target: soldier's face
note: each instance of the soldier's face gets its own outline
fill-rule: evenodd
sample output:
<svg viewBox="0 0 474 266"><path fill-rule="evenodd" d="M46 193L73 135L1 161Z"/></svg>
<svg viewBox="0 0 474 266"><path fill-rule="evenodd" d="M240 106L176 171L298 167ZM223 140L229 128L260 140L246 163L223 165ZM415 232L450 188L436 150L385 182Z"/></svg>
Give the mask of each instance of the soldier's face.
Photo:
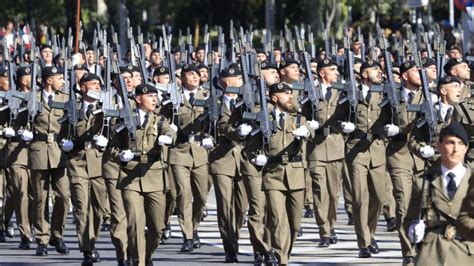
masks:
<svg viewBox="0 0 474 266"><path fill-rule="evenodd" d="M356 42L352 44L352 50L354 54L360 54L361 52L361 48L362 46L360 42Z"/></svg>
<svg viewBox="0 0 474 266"><path fill-rule="evenodd" d="M161 64L161 58L160 54L155 52L155 53L152 54L150 58L151 64L157 66Z"/></svg>
<svg viewBox="0 0 474 266"><path fill-rule="evenodd" d="M133 83L132 74L128 72L125 72L121 74L125 83L126 88L129 93L133 91L134 89Z"/></svg>
<svg viewBox="0 0 474 266"><path fill-rule="evenodd" d="M201 49L197 51L196 54L196 59L200 62L204 62L205 52L205 50L203 49Z"/></svg>
<svg viewBox="0 0 474 266"><path fill-rule="evenodd" d="M182 76L182 80L183 86L184 86L188 89L194 89L198 87L200 83L200 76L194 71L185 71Z"/></svg>
<svg viewBox="0 0 474 266"><path fill-rule="evenodd" d="M403 79L410 84L417 87L421 86L421 81L419 73L417 68L415 67L412 68L406 71L402 74Z"/></svg>
<svg viewBox="0 0 474 266"><path fill-rule="evenodd" d="M151 112L155 110L156 109L157 101L157 93L146 93L148 94L144 94L136 96L135 99L140 109L146 112Z"/></svg>
<svg viewBox="0 0 474 266"><path fill-rule="evenodd" d="M469 80L470 78L470 70L469 66L465 63L461 63L461 64L456 65L451 69L451 73L455 76L459 78L464 81L465 80Z"/></svg>
<svg viewBox="0 0 474 266"><path fill-rule="evenodd" d="M256 58L258 62L262 62L267 60L267 55L263 53L258 53L256 56Z"/></svg>
<svg viewBox="0 0 474 266"><path fill-rule="evenodd" d="M271 69L266 69L261 71L263 78L267 85L268 86L280 82L280 78L276 69L270 68Z"/></svg>
<svg viewBox="0 0 474 266"><path fill-rule="evenodd" d="M281 70L282 78L283 81L290 83L295 82L299 80L299 68L297 64L292 64Z"/></svg>
<svg viewBox="0 0 474 266"><path fill-rule="evenodd" d="M142 83L142 78L140 72L133 72L133 79L132 77L133 82L133 86L135 87Z"/></svg>
<svg viewBox="0 0 474 266"><path fill-rule="evenodd" d="M86 57L88 64L92 64L94 63L95 55L94 57L94 52L93 50L90 50L86 51Z"/></svg>
<svg viewBox="0 0 474 266"><path fill-rule="evenodd" d="M381 67L373 67L365 69L362 75L366 80L373 84L381 84L382 82L382 72L380 68Z"/></svg>
<svg viewBox="0 0 474 266"><path fill-rule="evenodd" d="M50 63L52 62L52 58L53 54L52 49L48 48L45 48L41 50L41 55L44 61L49 64Z"/></svg>
<svg viewBox="0 0 474 266"><path fill-rule="evenodd" d="M200 79L202 83L203 81L203 83L208 81L209 77L207 68L200 68L199 70L200 74Z"/></svg>
<svg viewBox="0 0 474 266"><path fill-rule="evenodd" d="M155 82L165 85L168 85L170 82L170 76L167 74L163 74L165 75L158 75L154 77Z"/></svg>
<svg viewBox="0 0 474 266"><path fill-rule="evenodd" d="M3 91L7 91L9 88L9 82L8 77L0 77L0 90Z"/></svg>
<svg viewBox="0 0 474 266"><path fill-rule="evenodd" d="M271 97L276 106L280 108L282 110L288 112L293 108L292 100L293 98L292 91L290 90L288 90L284 92L273 93Z"/></svg>
<svg viewBox="0 0 474 266"><path fill-rule="evenodd" d="M450 135L444 137L442 141L438 142L437 147L441 155L441 161L444 166L451 168L457 165L463 161L468 148L462 141L462 140L455 136L448 136Z"/></svg>
<svg viewBox="0 0 474 266"><path fill-rule="evenodd" d="M83 91L84 95L87 94L88 91L100 92L100 82L97 80L90 80L92 81L83 82L81 85L81 90Z"/></svg>
<svg viewBox="0 0 474 266"><path fill-rule="evenodd" d="M317 73L317 65L319 65L315 62L311 62L310 65L311 71L315 73Z"/></svg>
<svg viewBox="0 0 474 266"><path fill-rule="evenodd" d="M427 77L429 80L430 81L436 80L437 78L437 72L436 65L432 65L427 68L426 69Z"/></svg>
<svg viewBox="0 0 474 266"><path fill-rule="evenodd" d="M222 83L227 87L241 87L243 84L242 76L230 76L232 77L228 77L222 78Z"/></svg>
<svg viewBox="0 0 474 266"><path fill-rule="evenodd" d="M31 75L24 75L19 78L19 83L23 92L29 92L31 88Z"/></svg>
<svg viewBox="0 0 474 266"><path fill-rule="evenodd" d="M321 69L320 69L319 73L320 77L323 82L323 83L330 84L335 82L338 80L339 74L337 66L328 66L330 67L325 67Z"/></svg>
<svg viewBox="0 0 474 266"><path fill-rule="evenodd" d="M61 75L55 75L48 78L49 81L50 79L52 89L55 91L61 91L64 86L65 82L63 76L63 74L59 74Z"/></svg>
<svg viewBox="0 0 474 266"><path fill-rule="evenodd" d="M281 60L281 51L277 50L275 50L273 51L274 57L276 62L280 62Z"/></svg>
<svg viewBox="0 0 474 266"><path fill-rule="evenodd" d="M454 50L450 50L448 55L450 59L451 57L451 59L454 58L458 58L462 57L460 51L456 50L458 49L452 49Z"/></svg>
<svg viewBox="0 0 474 266"><path fill-rule="evenodd" d="M445 100L448 104L453 105L459 102L461 98L462 93L462 89L460 84L456 82L451 82L453 83L446 84L441 86L440 91L440 95L444 96Z"/></svg>

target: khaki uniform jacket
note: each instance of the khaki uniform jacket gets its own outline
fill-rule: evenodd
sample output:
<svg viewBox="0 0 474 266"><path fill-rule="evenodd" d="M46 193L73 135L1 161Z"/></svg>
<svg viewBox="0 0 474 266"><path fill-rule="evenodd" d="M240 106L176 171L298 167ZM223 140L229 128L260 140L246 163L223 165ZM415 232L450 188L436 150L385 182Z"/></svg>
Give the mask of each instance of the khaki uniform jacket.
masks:
<svg viewBox="0 0 474 266"><path fill-rule="evenodd" d="M454 106L453 119L463 125L464 128L468 134L470 138L470 143L468 151L465 158L468 163L470 167L474 169L474 165L471 163L474 163L474 97L470 97L465 101L461 102L457 105Z"/></svg>
<svg viewBox="0 0 474 266"><path fill-rule="evenodd" d="M102 176L102 158L103 152L95 146L94 136L99 134L101 130L103 122L103 112L95 116L93 114L89 117L84 113L82 103L78 104L80 119L74 129L74 149L68 153L68 176L74 176L86 178L93 177L98 177Z"/></svg>
<svg viewBox="0 0 474 266"><path fill-rule="evenodd" d="M7 140L3 135L3 129L7 127L8 127L9 121L10 116L9 109L4 109L6 110L0 111L0 167L5 167L6 165L6 161L7 157L6 148Z"/></svg>
<svg viewBox="0 0 474 266"><path fill-rule="evenodd" d="M35 170L45 170L66 167L66 156L59 146L60 141L66 135L68 123L66 122L61 124L57 121L64 116L64 110L60 109L54 109L50 108L47 102L43 101L42 91L39 91L37 99L41 102L41 112L37 114L34 120L34 140L30 144L28 152L30 169ZM55 92L54 102L67 102L69 96L61 92ZM41 141L35 140L39 135L48 136L48 141Z"/></svg>
<svg viewBox="0 0 474 266"><path fill-rule="evenodd" d="M408 147L408 143L410 139L413 128L416 122L416 112L409 112L407 109L408 105L407 100L403 98L402 93L400 93L401 102L398 111L398 119L394 122L400 127L400 133L396 136L390 138L387 147L387 160L391 168L413 170L415 165L415 160L418 165L423 165L423 160L420 161L419 157L413 155ZM417 90L411 104L421 104L423 100L422 92L421 90Z"/></svg>
<svg viewBox="0 0 474 266"><path fill-rule="evenodd" d="M229 120L231 115L231 111L230 110L225 103L222 103L223 108L223 112L218 122L219 135L218 139L218 143L216 147L209 153L210 173L213 174L221 174L229 176L235 176L236 174L240 175L240 167L241 153L242 147L237 143L231 140L225 136L225 131Z"/></svg>
<svg viewBox="0 0 474 266"><path fill-rule="evenodd" d="M112 154L115 159L121 166L121 170L117 187L121 189L131 190L141 192L148 192L163 191L168 188L169 182L163 172L163 166L161 146L157 144L159 135L170 135L175 142L176 138L176 134L164 117L149 112L148 122L136 130L136 141L129 144L128 136L128 132L124 130L114 136L111 144L112 148ZM124 163L120 161L120 152L125 149L129 149L136 154L135 158L131 161Z"/></svg>
<svg viewBox="0 0 474 266"><path fill-rule="evenodd" d="M343 159L345 155L345 142L340 125L340 122L347 120L347 110L344 109L343 106L338 104L340 93L335 89L331 89L331 97L328 103L325 99L320 101L314 113L314 120L318 121L320 126L315 132L314 138L307 142L307 156L308 160L313 161L317 160L326 162ZM309 100L302 108L302 112L308 121L312 119L312 104Z"/></svg>
<svg viewBox="0 0 474 266"><path fill-rule="evenodd" d="M384 126L390 122L391 113L388 107L381 108L379 105L382 99L382 93L369 91L370 97L369 103L366 99L362 100L358 103L356 112L355 131L349 135L349 138L346 144L347 150L346 160L350 163L355 162L365 166L377 167L386 163L386 134L384 128Z"/></svg>
<svg viewBox="0 0 474 266"><path fill-rule="evenodd" d="M474 178L471 178L469 182L469 187L467 192L462 204L458 218L457 224L457 228L458 232L462 238L466 239L466 240L474 242Z"/></svg>
<svg viewBox="0 0 474 266"><path fill-rule="evenodd" d="M468 251L472 256L474 249L474 243L469 241L461 241L457 239L447 240L444 235L444 226L451 224L455 224L457 217L459 216L462 203L465 198L468 191L469 184L473 174L471 169L467 165L467 171L457 188L454 198L451 200L448 196L443 185L443 178L441 171L440 164L436 163L430 170L430 181L426 188L423 201L426 209L425 215L426 231L423 241L423 245L419 254L420 261L426 264L435 262L444 263L448 255L453 260L458 259L459 265L465 264L468 257ZM474 259L471 255L471 262L474 262Z"/></svg>
<svg viewBox="0 0 474 266"><path fill-rule="evenodd" d="M292 132L297 128L297 115L288 112L285 121L285 127L281 128L278 124L276 130L270 137L268 160L267 164L263 168L263 179L262 188L264 191L271 190L279 190L283 191L305 189L304 166L304 160L305 156L303 147L307 144L305 139L297 140ZM262 147L262 139L261 134L256 134L247 143L248 147L258 148ZM301 160L293 162L281 163L281 156L287 156L291 159L300 156ZM299 124L306 127L311 132L305 118L301 116ZM269 116L274 116L274 112ZM258 152L253 152L253 154L258 154Z"/></svg>
<svg viewBox="0 0 474 266"><path fill-rule="evenodd" d="M183 104L179 109L179 124L176 145L169 149L169 164L174 165L180 165L188 167L198 167L208 163L208 152L200 144L200 140L208 135L209 124L205 121L201 121L198 117L204 113L204 107L192 106L183 94ZM206 92L199 88L194 91L194 99L204 99L207 97ZM167 115L166 117L171 117L171 115ZM194 137L194 141L190 140Z"/></svg>

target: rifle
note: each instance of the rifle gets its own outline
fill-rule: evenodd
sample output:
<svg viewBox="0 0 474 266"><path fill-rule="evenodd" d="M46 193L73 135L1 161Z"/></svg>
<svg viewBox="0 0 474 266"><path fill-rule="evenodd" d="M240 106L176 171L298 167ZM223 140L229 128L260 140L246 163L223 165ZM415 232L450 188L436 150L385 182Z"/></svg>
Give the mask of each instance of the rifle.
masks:
<svg viewBox="0 0 474 266"><path fill-rule="evenodd" d="M344 39L344 46L346 62L347 69L346 72L346 83L342 86L345 93L344 97L339 100L339 104L343 103L347 101L349 102L349 114L348 121L355 121L356 116L357 112L357 105L361 97L355 83L354 71L353 67L354 63L354 57L353 53L350 48L350 41L347 28L346 33Z"/></svg>
<svg viewBox="0 0 474 266"><path fill-rule="evenodd" d="M117 75L119 83L120 98L122 102L122 107L118 110L114 109L106 109L104 113L104 117L116 117L120 118L120 124L114 129L118 133L125 129L126 129L128 133L128 142L129 140L128 146L130 149L130 143L135 142L136 138L136 134L137 128L138 123L136 113L134 113L130 104L127 91L125 85L122 75ZM112 62L113 66L111 67L117 71L118 71L118 63L115 59Z"/></svg>
<svg viewBox="0 0 474 266"><path fill-rule="evenodd" d="M30 56L32 76L31 79L31 89L29 93L25 97L27 103L28 117L28 126L33 132L34 126L34 120L37 114L42 111L42 104L38 101L37 96L37 81L36 79L38 68L36 61L36 54L35 39L31 37L31 43Z"/></svg>
<svg viewBox="0 0 474 266"><path fill-rule="evenodd" d="M111 85L111 72L114 71L115 75L120 75L119 69L113 70L112 67L111 63L113 56L113 54L110 48L109 44L105 44L103 49L104 53L105 71L105 78L104 85L100 92L99 104L100 108L94 111L93 114L95 115L99 113L104 113L108 110L115 110L114 100L114 96L116 92ZM110 122L111 118L104 115L103 120L102 126L100 134L108 138L110 135Z"/></svg>
<svg viewBox="0 0 474 266"><path fill-rule="evenodd" d="M330 46L330 42L327 28L325 28L323 32L323 38L325 47L326 57L326 58L330 58L331 56Z"/></svg>
<svg viewBox="0 0 474 266"><path fill-rule="evenodd" d="M444 39L444 33L441 29L440 31L439 25L436 24L434 29L435 33L434 42L435 57L437 66L438 80L442 77L444 76L444 70L443 66L445 65L445 50L446 42Z"/></svg>
<svg viewBox="0 0 474 266"><path fill-rule="evenodd" d="M264 151L269 152L269 148L271 133L275 132L276 128L275 121L271 120L270 121L270 117L267 104L266 89L265 82L261 75L261 67L259 62L255 67L257 76L255 77L258 89L260 109L257 113L252 112L252 110L246 111L242 114L243 119L247 120L256 121L259 126L251 132L252 137L253 136L260 132L262 133L263 147Z"/></svg>
<svg viewBox="0 0 474 266"><path fill-rule="evenodd" d="M299 34L298 30L295 30L297 39L298 48L300 56L303 60L303 66L306 74L304 80L304 97L300 100L300 104L302 105L309 101L311 102L311 111L312 109L311 116L312 120L314 119L315 111L317 111L317 107L321 98L321 94L319 90L315 88L312 71L311 70L310 59L309 55L306 51L304 45L304 41Z"/></svg>
<svg viewBox="0 0 474 266"><path fill-rule="evenodd" d="M366 47L364 41L364 37L362 33L361 34L361 29L359 26L357 29L357 37L359 41L361 44L361 58L362 62L365 62L366 51Z"/></svg>
<svg viewBox="0 0 474 266"><path fill-rule="evenodd" d="M235 38L237 35L233 26L233 22L231 19L230 24L230 30L229 35L231 44L230 59L232 63L235 63L236 61L235 46ZM223 58L226 56L222 54L221 53L221 58Z"/></svg>
<svg viewBox="0 0 474 266"><path fill-rule="evenodd" d="M386 81L384 85L384 93L386 96L379 105L381 107L385 106L389 102L391 107L392 121L393 125L395 121L398 126L399 124L398 110L400 102L399 92L400 86L395 84L394 79L393 81L392 64L391 57L387 48L387 42L379 25L376 25L377 30L378 40L379 46L382 52L385 63Z"/></svg>

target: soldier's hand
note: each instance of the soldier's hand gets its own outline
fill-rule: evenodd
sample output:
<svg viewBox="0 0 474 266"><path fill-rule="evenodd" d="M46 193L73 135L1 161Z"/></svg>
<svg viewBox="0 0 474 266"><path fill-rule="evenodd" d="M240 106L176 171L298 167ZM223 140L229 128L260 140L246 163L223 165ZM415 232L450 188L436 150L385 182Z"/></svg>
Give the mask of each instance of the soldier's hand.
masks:
<svg viewBox="0 0 474 266"><path fill-rule="evenodd" d="M15 136L16 134L15 135L15 130L13 128L9 127L5 128L4 128L2 132L4 137L7 138L11 138Z"/></svg>
<svg viewBox="0 0 474 266"><path fill-rule="evenodd" d="M68 152L72 150L74 147L74 145L72 141L68 139L62 139L61 144L61 148L64 152Z"/></svg>
<svg viewBox="0 0 474 266"><path fill-rule="evenodd" d="M341 122L341 126L343 130L344 133L348 134L354 132L355 128L355 127L354 123L350 122Z"/></svg>
<svg viewBox="0 0 474 266"><path fill-rule="evenodd" d="M264 166L267 162L267 157L265 155L261 154L260 154L255 158L251 159L251 162L258 166Z"/></svg>
<svg viewBox="0 0 474 266"><path fill-rule="evenodd" d="M314 120L312 120L308 122L311 129L313 130L317 130L319 127L320 126L318 121Z"/></svg>
<svg viewBox="0 0 474 266"><path fill-rule="evenodd" d="M171 129L176 132L178 131L178 128L175 124L171 123L170 126Z"/></svg>
<svg viewBox="0 0 474 266"><path fill-rule="evenodd" d="M295 135L298 139L301 138L307 138L310 134L309 130L304 126L300 126L300 127L293 131L293 135Z"/></svg>
<svg viewBox="0 0 474 266"><path fill-rule="evenodd" d="M108 144L108 140L105 136L101 135L95 135L93 138L93 140L95 141L95 145L100 149L104 151Z"/></svg>
<svg viewBox="0 0 474 266"><path fill-rule="evenodd" d="M158 144L161 145L170 145L172 142L172 138L170 136L166 135L160 135L158 138Z"/></svg>
<svg viewBox="0 0 474 266"><path fill-rule="evenodd" d="M420 152L423 158L427 159L433 156L435 153L434 149L430 146L424 146L420 148Z"/></svg>
<svg viewBox="0 0 474 266"><path fill-rule="evenodd" d="M389 125L385 125L385 130L387 134L388 137L392 137L398 134L399 134L400 130L399 127L393 124L387 124Z"/></svg>
<svg viewBox="0 0 474 266"><path fill-rule="evenodd" d="M239 124L238 131L238 132L241 137L245 137L249 135L252 130L252 127L249 125L245 123L244 123L240 125Z"/></svg>
<svg viewBox="0 0 474 266"><path fill-rule="evenodd" d="M28 130L23 130L21 132L19 131L18 130L18 134L21 135L21 139L26 142L28 142L32 140L33 140L33 132L32 132Z"/></svg>
<svg viewBox="0 0 474 266"><path fill-rule="evenodd" d="M422 241L425 233L426 226L423 220L420 220L410 225L408 232L408 236L412 243L418 243Z"/></svg>
<svg viewBox="0 0 474 266"><path fill-rule="evenodd" d="M201 143L201 146L207 150L211 149L215 146L214 145L212 138L206 137L208 138L204 138Z"/></svg>
<svg viewBox="0 0 474 266"><path fill-rule="evenodd" d="M120 152L120 161L123 162L127 162L131 161L134 157L134 155L132 151L128 149L126 150L124 150Z"/></svg>

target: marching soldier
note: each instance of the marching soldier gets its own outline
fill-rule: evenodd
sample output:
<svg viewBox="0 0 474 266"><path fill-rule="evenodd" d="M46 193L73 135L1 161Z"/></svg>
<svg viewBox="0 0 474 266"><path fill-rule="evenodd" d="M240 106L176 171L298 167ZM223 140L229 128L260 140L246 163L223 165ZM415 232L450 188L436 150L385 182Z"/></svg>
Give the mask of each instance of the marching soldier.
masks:
<svg viewBox="0 0 474 266"><path fill-rule="evenodd" d="M460 212L458 218L456 226L460 237L472 243L474 240L474 178L471 178L469 184L468 193L467 191L466 196L461 206ZM473 168L468 165L471 169Z"/></svg>
<svg viewBox="0 0 474 266"><path fill-rule="evenodd" d="M218 124L219 135L217 145L210 153L209 157L210 163L210 172L212 175L216 196L218 224L226 255L225 262L230 263L238 262L238 256L239 246L238 242L240 233L248 203L243 180L240 172L241 146L224 136L226 127L237 99L237 95L230 93L224 93L222 100L222 107L223 112ZM224 90L229 86L236 87L242 86L242 73L235 63L222 71L219 76L221 85Z"/></svg>
<svg viewBox="0 0 474 266"><path fill-rule="evenodd" d="M152 265L152 255L159 243L161 231L164 227L164 221L166 198L165 193L168 183L163 174L163 166L161 145L171 145L175 139L176 134L164 117L154 114L157 101L157 89L149 84L142 84L136 87L135 100L137 104L138 127L136 133L136 141L131 141L126 130L122 131L114 136L112 146L112 154L121 165L122 171L117 185L122 191L123 201L127 215L127 222L128 246L130 254L129 260L134 265ZM145 225L148 230L145 236Z"/></svg>
<svg viewBox="0 0 474 266"><path fill-rule="evenodd" d="M344 148L344 140L339 122L345 119L346 114L338 103L339 97L339 93L336 89L331 87L334 82L337 82L339 74L336 62L329 59L324 59L318 65L318 71L320 79L320 84L321 100L314 111L312 106L304 105L302 112L308 121L310 126L315 132L314 138L308 140L307 151L307 156L309 173L312 181L314 208L320 238L319 247L327 247L331 244L337 243L337 237L335 231L335 226L337 215L337 210L338 198L343 170ZM312 104L309 100L307 104Z"/></svg>
<svg viewBox="0 0 474 266"><path fill-rule="evenodd" d="M285 59L285 61L281 61L279 68L280 80L291 87L294 83L299 82L300 76L299 68L299 64L296 60L292 59ZM294 89L293 94L293 102L292 106L293 108L293 112L295 112L299 111L300 107L300 106L297 99L298 97L298 91Z"/></svg>
<svg viewBox="0 0 474 266"><path fill-rule="evenodd" d="M57 121L64 116L64 111L60 109L51 109L48 103L52 101L59 102L67 102L68 96L60 91L64 86L62 70L55 67L44 67L42 70L42 76L43 88L38 94L38 101L41 102L41 109L35 118L33 128L34 137L29 146L28 153L29 156L28 165L31 170L31 179L33 203L33 223L36 235L36 241L38 244L36 252L36 256L44 256L48 254L47 243L56 247L56 251L61 254L68 254L69 250L63 239L64 229L64 225L69 207L68 200L70 196L70 183L66 173L66 159L65 152L71 151L73 147L73 143L69 140L62 139L65 134L66 128ZM53 190L54 202L51 220L51 232L46 211L50 184Z"/></svg>
<svg viewBox="0 0 474 266"><path fill-rule="evenodd" d="M33 139L33 133L27 129L27 112L21 112L18 116L10 125L11 129L18 134L9 138L6 148L7 184L7 191L8 195L7 200L5 217L5 221L10 221L14 209L17 223L21 238L19 248L22 249L29 249L30 245L33 241L30 222L29 199L30 193L29 189L30 177L30 172L28 165L27 143ZM30 93L31 83L37 80L31 78L31 66L17 68L17 81L20 91L24 93ZM11 207L12 210L7 210Z"/></svg>
<svg viewBox="0 0 474 266"><path fill-rule="evenodd" d="M342 126L345 133L351 133L346 144L346 159L352 186L354 217L354 222L359 250L359 257L364 258L371 257L371 253L380 253L375 237L375 232L377 224L386 196L386 180L388 176L386 169L385 146L385 138L394 136L399 133L399 128L391 123L387 125L390 115L388 109L382 109L379 105L382 99L382 93L375 91L374 86L382 84L382 73L379 63L370 59L362 64L360 71L361 75L360 98L356 108L357 112L354 115L355 124L346 121Z"/></svg>
<svg viewBox="0 0 474 266"><path fill-rule="evenodd" d="M461 57L451 59L444 65L443 69L447 76L456 77L462 82L462 92L461 101L468 99L471 95L471 89L472 83L470 80L470 73L471 71L468 64L466 60Z"/></svg>
<svg viewBox="0 0 474 266"><path fill-rule="evenodd" d="M181 252L191 252L195 248L200 248L201 245L197 229L202 217L203 212L208 195L209 182L208 159L208 150L214 147L213 140L207 136L208 126L196 119L204 112L204 107L192 106L194 99L204 99L206 96L205 92L199 88L199 71L196 66L188 64L183 66L182 75L181 79L183 84L182 92L184 105L179 108L178 120L179 122L176 145L169 149L169 162L175 182L177 193L178 220L182 230L184 242L181 248ZM171 117L170 114L165 117Z"/></svg>
<svg viewBox="0 0 474 266"><path fill-rule="evenodd" d="M469 184L472 179L472 171L469 166L463 163L469 142L469 138L466 132L460 124L456 123L452 123L441 130L437 144L437 148L442 158L428 171L423 196L423 219L410 226L409 231L410 239L415 243L421 243L419 254L417 258L417 265L432 265L433 263L443 265L469 265L474 263L474 258L471 253L472 242L465 239L460 235L456 226L462 203L468 192Z"/></svg>
<svg viewBox="0 0 474 266"><path fill-rule="evenodd" d="M267 86L271 86L272 84L280 82L280 78L278 72L278 66L275 64L268 61L265 61L261 63L261 71L263 79L264 79Z"/></svg>
<svg viewBox="0 0 474 266"><path fill-rule="evenodd" d="M102 126L102 115L94 116L91 113L96 109L101 87L101 78L94 74L85 74L80 81L80 89L82 93L82 102L78 104L80 111L80 118L76 125L72 133L74 144L74 149L68 153L68 165L67 169L71 184L71 197L74 208L74 214L79 242L79 248L84 257L83 264L90 265L100 261L100 256L96 248L96 243L98 239L102 216L101 204L106 200L103 196L106 190L104 179L102 177L102 155L108 144L108 139L101 134Z"/></svg>

